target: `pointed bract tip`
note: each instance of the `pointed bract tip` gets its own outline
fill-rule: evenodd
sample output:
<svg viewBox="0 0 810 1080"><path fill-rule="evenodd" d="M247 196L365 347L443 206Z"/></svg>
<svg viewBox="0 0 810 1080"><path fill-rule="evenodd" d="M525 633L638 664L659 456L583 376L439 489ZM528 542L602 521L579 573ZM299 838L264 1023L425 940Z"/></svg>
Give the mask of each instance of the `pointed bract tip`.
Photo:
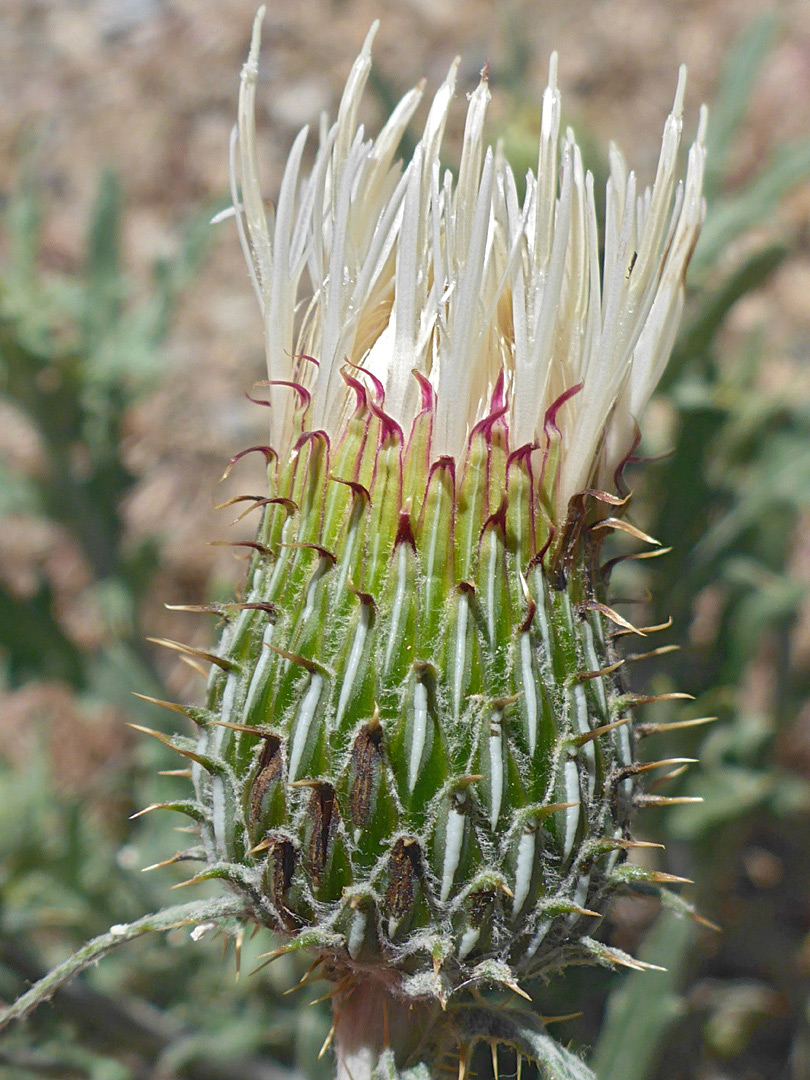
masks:
<svg viewBox="0 0 810 1080"><path fill-rule="evenodd" d="M129 722L125 725L136 731L155 737L162 741L166 736L155 730L139 724Z"/></svg>
<svg viewBox="0 0 810 1080"><path fill-rule="evenodd" d="M254 19L252 30L250 48L248 58L243 70L243 78L256 78L258 73L258 60L261 44L261 31L266 12L266 6L262 4L259 8Z"/></svg>
<svg viewBox="0 0 810 1080"><path fill-rule="evenodd" d="M505 982L504 985L513 992L531 1003L533 998L515 982L511 981L512 982Z"/></svg>
<svg viewBox="0 0 810 1080"><path fill-rule="evenodd" d="M189 709L179 704L160 699L131 690L132 695L150 704L176 712L188 717L192 718Z"/></svg>
<svg viewBox="0 0 810 1080"><path fill-rule="evenodd" d="M555 49L550 55L549 60L549 66L548 89L556 93L558 80L558 53Z"/></svg>
<svg viewBox="0 0 810 1080"><path fill-rule="evenodd" d="M678 73L678 80L672 110L672 115L678 120L682 119L687 79L687 68L685 64L681 64Z"/></svg>
<svg viewBox="0 0 810 1080"><path fill-rule="evenodd" d="M572 1020L583 1016L583 1012L575 1012L573 1013L556 1016L540 1016L539 1019L544 1026L545 1026L551 1023L558 1023Z"/></svg>
<svg viewBox="0 0 810 1080"><path fill-rule="evenodd" d="M361 50L361 54L365 57L370 57L372 45L380 26L380 19L375 19L372 23L368 31Z"/></svg>

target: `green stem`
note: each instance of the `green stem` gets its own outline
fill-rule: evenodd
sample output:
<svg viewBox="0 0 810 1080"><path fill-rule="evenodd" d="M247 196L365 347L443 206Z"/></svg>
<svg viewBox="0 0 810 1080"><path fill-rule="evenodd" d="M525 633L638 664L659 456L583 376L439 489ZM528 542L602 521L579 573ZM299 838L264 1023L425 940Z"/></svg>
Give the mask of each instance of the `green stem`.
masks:
<svg viewBox="0 0 810 1080"><path fill-rule="evenodd" d="M0 1031L13 1021L23 1019L41 1004L51 998L62 985L119 946L147 933L165 931L182 926L245 916L244 902L233 896L209 901L196 901L166 909L146 916L132 923L116 926L106 933L94 938L45 976L13 1003L0 1011Z"/></svg>

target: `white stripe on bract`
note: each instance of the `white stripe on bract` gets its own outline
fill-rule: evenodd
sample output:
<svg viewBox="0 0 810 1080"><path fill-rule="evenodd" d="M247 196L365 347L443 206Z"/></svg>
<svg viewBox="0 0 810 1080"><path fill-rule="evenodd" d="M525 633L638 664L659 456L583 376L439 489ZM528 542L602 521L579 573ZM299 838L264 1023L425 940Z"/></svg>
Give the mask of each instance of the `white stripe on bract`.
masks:
<svg viewBox="0 0 810 1080"><path fill-rule="evenodd" d="M579 773L576 761L571 758L564 762L563 771L566 797L566 801L572 805L568 806L565 811L565 828L564 835L563 856L566 860L572 851L580 816L580 800Z"/></svg>
<svg viewBox="0 0 810 1080"><path fill-rule="evenodd" d="M214 774L211 779L212 830L217 851L220 858L226 858L228 849L228 830L227 805L225 783L221 776ZM238 676L233 672L229 672L224 687L220 709L220 716L224 722L229 722L238 689ZM223 725L217 725L212 738L208 742L207 750L215 756L219 755L227 730Z"/></svg>
<svg viewBox="0 0 810 1080"><path fill-rule="evenodd" d="M367 922L367 912L361 908L357 908L353 914L348 937L347 946L349 954L353 959L357 959L363 944L365 937Z"/></svg>
<svg viewBox="0 0 810 1080"><path fill-rule="evenodd" d="M523 832L519 840L517 853L512 908L514 916L519 914L529 893L535 860L536 834L534 828Z"/></svg>
<svg viewBox="0 0 810 1080"><path fill-rule="evenodd" d="M387 674L392 658L394 649L399 641L400 635L399 631L402 614L406 602L408 581L407 568L408 555L405 543L400 543L396 555L396 564L394 572L396 576L396 588L389 621L389 630L383 666L383 672Z"/></svg>
<svg viewBox="0 0 810 1080"><path fill-rule="evenodd" d="M404 173L394 159L399 142L421 98L422 84L405 94L375 141L367 140L357 122L360 100L369 76L375 22L350 73L334 126L321 122L319 147L309 177L299 176L307 129L294 140L271 229L260 194L255 128L260 11L240 84L238 152L242 194L232 179L234 213L264 315L269 379L299 379L314 393L308 424L337 436L352 401L339 375L344 361L368 367L386 388L386 408L406 433L421 404L412 369L427 375L437 392L433 455L462 456L471 429L487 412L494 382L504 367L511 414L507 416L513 446L542 441L544 417L552 404L579 381L585 385L558 413L563 445L555 494L555 518L564 518L570 496L596 482L605 487L632 443L636 422L654 389L671 350L683 302L683 276L702 221L705 110L690 154L685 186L676 185L677 155L681 134L686 71L681 68L672 111L665 124L653 187L640 194L619 150L610 146L603 264L600 270L593 182L570 130L560 139L561 98L557 85L557 56L552 54L543 102L536 177L529 171L522 207L504 154L486 148L483 134L489 95L486 78L470 96L458 180L440 167L439 154L458 69L456 60L433 100L414 158ZM269 388L275 441L282 455L289 450L293 398L288 392ZM306 266L310 292L296 342L294 324L301 275ZM298 353L316 357L320 367L292 359Z"/></svg>
<svg viewBox="0 0 810 1080"><path fill-rule="evenodd" d="M422 682L417 681L414 690L410 751L408 770L408 788L412 792L418 778L427 739L428 713L428 701L426 688Z"/></svg>
<svg viewBox="0 0 810 1080"><path fill-rule="evenodd" d="M504 779L502 725L502 716L498 711L490 722L490 733L488 742L489 754L491 802L490 821L491 828L495 831L499 817L503 795Z"/></svg>
<svg viewBox="0 0 810 1080"><path fill-rule="evenodd" d="M552 924L552 919L545 919L540 922L536 931L532 939L525 949L524 960L529 960L534 956L543 940L544 940Z"/></svg>
<svg viewBox="0 0 810 1080"><path fill-rule="evenodd" d="M452 806L448 813L445 836L444 851L444 857L442 867L442 878L440 892L440 901L445 902L449 897L460 860L466 819L465 814Z"/></svg>
<svg viewBox="0 0 810 1080"><path fill-rule="evenodd" d="M468 927L462 935L458 950L458 955L460 960L465 959L476 945L481 935L481 929L474 927Z"/></svg>
<svg viewBox="0 0 810 1080"><path fill-rule="evenodd" d="M588 896L588 892L590 885L590 873L584 873L578 878L575 892L572 900L573 904L584 909ZM568 920L569 924L573 923L582 916L575 912L568 914Z"/></svg>
<svg viewBox="0 0 810 1080"><path fill-rule="evenodd" d="M543 645L545 656L549 656L551 638L548 619L545 583L542 571L539 567L535 567L532 573L532 577L535 588L531 595L536 605L534 622L539 631L539 638Z"/></svg>
<svg viewBox="0 0 810 1080"><path fill-rule="evenodd" d="M585 687L580 683L566 691L566 698L570 692L573 696L574 708L578 731L582 734L588 734L590 730L589 715ZM583 745L579 750L579 754L584 757L588 774L588 794L591 799L594 795L596 780L596 754L594 742L591 740Z"/></svg>
<svg viewBox="0 0 810 1080"><path fill-rule="evenodd" d="M460 718L462 709L462 693L464 678L466 671L467 643L467 636L469 609L469 598L467 592L461 592L458 599L456 634L454 657L453 712L453 716L456 721Z"/></svg>
<svg viewBox="0 0 810 1080"><path fill-rule="evenodd" d="M272 662L276 656L269 647L275 628L275 622L269 621L262 635L262 648L249 683L243 711L244 715L251 716L259 695L264 686Z"/></svg>
<svg viewBox="0 0 810 1080"><path fill-rule="evenodd" d="M490 535L488 542L488 564L486 568L486 607L485 614L490 647L494 650L497 646L499 626L496 620L497 610L497 604L496 599L498 587L501 583L498 567L499 561L503 557L499 546Z"/></svg>
<svg viewBox="0 0 810 1080"><path fill-rule="evenodd" d="M298 712L293 722L294 728L289 760L288 778L291 782L298 779L297 773L308 739L310 730L320 698L324 680L323 676L317 672L311 674L309 685Z"/></svg>
<svg viewBox="0 0 810 1080"><path fill-rule="evenodd" d="M591 671L599 670L600 664L595 647L593 629L588 621L582 622L584 644L587 664ZM607 713L608 704L604 681L601 677L593 680L602 713Z"/></svg>
<svg viewBox="0 0 810 1080"><path fill-rule="evenodd" d="M522 689L524 697L526 717L527 719L529 752L532 757L535 752L537 742L538 712L538 703L532 652L532 642L530 633L526 631L520 634L520 662Z"/></svg>
<svg viewBox="0 0 810 1080"><path fill-rule="evenodd" d="M364 649L370 622L370 609L368 604L362 604L350 652L347 660L338 704L334 722L335 727L339 726L353 690Z"/></svg>

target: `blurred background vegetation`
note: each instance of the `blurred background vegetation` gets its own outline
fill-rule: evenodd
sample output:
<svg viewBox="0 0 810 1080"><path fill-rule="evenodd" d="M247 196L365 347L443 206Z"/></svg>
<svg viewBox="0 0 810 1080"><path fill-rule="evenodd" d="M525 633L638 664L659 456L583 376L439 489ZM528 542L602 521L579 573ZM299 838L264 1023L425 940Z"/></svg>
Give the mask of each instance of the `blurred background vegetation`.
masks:
<svg viewBox="0 0 810 1080"><path fill-rule="evenodd" d="M239 396L261 372L260 340L246 279L207 222L224 203L224 180L161 191L171 205L170 228L156 240L139 176L74 148L95 179L89 211L67 220L48 134L15 148L22 166L4 176L0 315L0 999L6 1000L92 935L166 905L182 875L172 865L144 874L140 868L169 859L180 844L166 815L129 816L180 791L174 756L130 732L128 721L171 732L177 718L131 695L195 699L198 676L155 652L146 635L210 642L215 627L162 609L162 603L195 603L229 596L240 573L230 554L205 544L225 533L210 504L251 487L250 466L215 494L215 481L231 455L261 438L261 419ZM750 138L777 57L788 73L798 45L810 73L810 39L789 38L796 26L765 15L733 34L721 69L706 76L711 112L707 223L690 272L688 309L673 359L646 425L640 453L660 460L629 469L634 521L673 549L659 560L620 564L611 578L613 598L638 625L667 624L650 645L679 645L681 651L638 661L632 680L640 692L687 691L696 700L648 705L639 719L650 724L714 716L718 722L651 736L652 757L699 756L702 765L669 780L661 794L704 796L704 803L643 812L639 834L667 845L658 866L697 882L683 894L719 931L643 900L618 899L604 931L616 944L668 969L666 973L573 972L533 991L544 1016L580 1014L551 1028L558 1037L586 1050L600 1080L805 1080L810 1073L810 403L809 138ZM267 933L246 944L237 982L232 944L177 931L130 945L75 982L0 1043L0 1078L280 1080L331 1075L330 1057L317 1058L331 1021L318 984L295 988L304 969L287 957L253 975L257 955L273 946ZM537 17L518 5L492 12L504 46L494 61L495 114L517 173L532 165L542 75L536 74ZM624 95L597 66L594 85L576 83L572 114L598 176L605 172L607 113ZM167 18L166 43L189 16L182 4L97 4L113 50ZM269 117L278 137L267 169L271 179L290 139L284 130L318 111L317 82L304 76L287 104L276 98ZM252 8L230 4L239 26L216 58L226 75L218 121L226 137ZM18 5L17 34L34 33L37 10L61 16L47 25L62 42L85 5ZM382 111L406 83L391 60L404 45L397 39L375 73L371 105ZM335 24L349 58L373 12L359 3L335 8ZM290 63L290 28L272 12L269 35ZM425 68L432 69L443 27L427 21ZM799 319L784 318L785 279ZM597 42L597 32L582 25L560 29ZM632 5L604 3L601 14L634 12ZM620 130L629 159L640 140ZM192 166L169 160L167 178ZM158 96L167 89L153 57ZM484 38L485 14L470 5ZM492 1074L485 1054L476 1072ZM502 1075L516 1066L503 1054Z"/></svg>

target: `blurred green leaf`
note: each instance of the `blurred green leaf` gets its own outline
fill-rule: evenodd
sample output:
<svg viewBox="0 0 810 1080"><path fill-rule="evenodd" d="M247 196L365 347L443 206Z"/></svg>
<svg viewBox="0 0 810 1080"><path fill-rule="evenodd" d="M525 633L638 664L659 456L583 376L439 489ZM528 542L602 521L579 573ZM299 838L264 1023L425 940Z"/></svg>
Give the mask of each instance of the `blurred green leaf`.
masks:
<svg viewBox="0 0 810 1080"><path fill-rule="evenodd" d="M726 279L700 294L697 310L691 315L679 334L675 349L662 379L660 389L663 393L676 382L684 366L694 357L704 355L712 350L718 333L732 308L745 296L767 283L785 261L790 253L790 248L781 242L766 245L746 258L740 265L733 268Z"/></svg>
<svg viewBox="0 0 810 1080"><path fill-rule="evenodd" d="M716 559L721 551L729 549L744 530L761 526L777 505L784 503L797 510L810 505L810 445L790 434L774 434L763 447L757 460L746 469L739 487L739 498L706 532L693 554L697 566Z"/></svg>
<svg viewBox="0 0 810 1080"><path fill-rule="evenodd" d="M83 317L84 347L89 355L97 348L101 339L113 332L122 310L124 293L120 253L123 200L121 189L116 176L110 169L105 169L101 176L91 216L87 245L86 282Z"/></svg>
<svg viewBox="0 0 810 1080"><path fill-rule="evenodd" d="M132 549L125 545L122 503L136 482L122 454L122 435L127 410L153 385L166 366L161 347L181 295L199 270L210 236L208 207L195 215L184 231L175 257L161 259L154 268L152 292L136 303L121 264L123 195L117 177L110 169L101 174L90 217L83 270L72 275L45 275L38 266L42 212L40 193L31 170L21 190L11 198L4 218L10 239L10 258L0 272L0 393L29 422L40 442L47 468L31 476L0 469L0 514L26 512L50 518L76 546L99 583L86 594L95 597L110 634L109 648L117 644L137 662L142 688L159 683L143 642L139 608L158 565L155 542L147 541ZM5 616L5 630L0 630L0 645L6 650L11 681L37 676L63 679L78 688L87 686L94 658L76 647L54 614L49 585L44 581L35 598L22 602L6 590L0 596L0 614Z"/></svg>
<svg viewBox="0 0 810 1080"><path fill-rule="evenodd" d="M638 971L625 976L621 985L610 994L600 1036L592 1057L592 1067L599 1080L643 1080L648 1076L656 1058L658 1047L668 1027L681 1010L682 1004L678 989L688 953L695 941L695 928L688 918L664 911L645 938L639 957L643 962L663 966L666 971Z"/></svg>
<svg viewBox="0 0 810 1080"><path fill-rule="evenodd" d="M18 192L10 201L5 216L9 245L9 255L4 272L19 281L30 283L35 275L39 253L42 212L41 202L38 196L34 168L30 163L23 175Z"/></svg>
<svg viewBox="0 0 810 1080"><path fill-rule="evenodd" d="M742 818L764 802L773 788L773 780L767 774L753 769L727 766L711 769L709 774L687 783L683 789L686 794L699 795L704 802L675 808L669 819L669 833L674 839L694 841L709 836L712 831L729 822Z"/></svg>
<svg viewBox="0 0 810 1080"><path fill-rule="evenodd" d="M5 653L8 677L15 686L31 678L61 680L78 689L85 684L84 656L54 617L51 589L43 582L33 595L22 597L15 596L8 588L0 585L0 649Z"/></svg>
<svg viewBox="0 0 810 1080"><path fill-rule="evenodd" d="M762 224L774 213L782 199L799 184L805 182L810 174L810 139L777 150L755 180L742 192L715 202L708 213L690 268L693 281L697 282L720 258L735 240L748 231Z"/></svg>
<svg viewBox="0 0 810 1080"><path fill-rule="evenodd" d="M0 466L0 518L16 514L35 515L41 512L41 502L35 481L31 478Z"/></svg>
<svg viewBox="0 0 810 1080"><path fill-rule="evenodd" d="M710 198L724 181L729 165L729 159L737 136L745 120L754 84L764 61L773 44L777 27L777 17L772 12L755 19L738 38L724 63L718 91L712 103L707 134L707 168L705 182L706 193Z"/></svg>

